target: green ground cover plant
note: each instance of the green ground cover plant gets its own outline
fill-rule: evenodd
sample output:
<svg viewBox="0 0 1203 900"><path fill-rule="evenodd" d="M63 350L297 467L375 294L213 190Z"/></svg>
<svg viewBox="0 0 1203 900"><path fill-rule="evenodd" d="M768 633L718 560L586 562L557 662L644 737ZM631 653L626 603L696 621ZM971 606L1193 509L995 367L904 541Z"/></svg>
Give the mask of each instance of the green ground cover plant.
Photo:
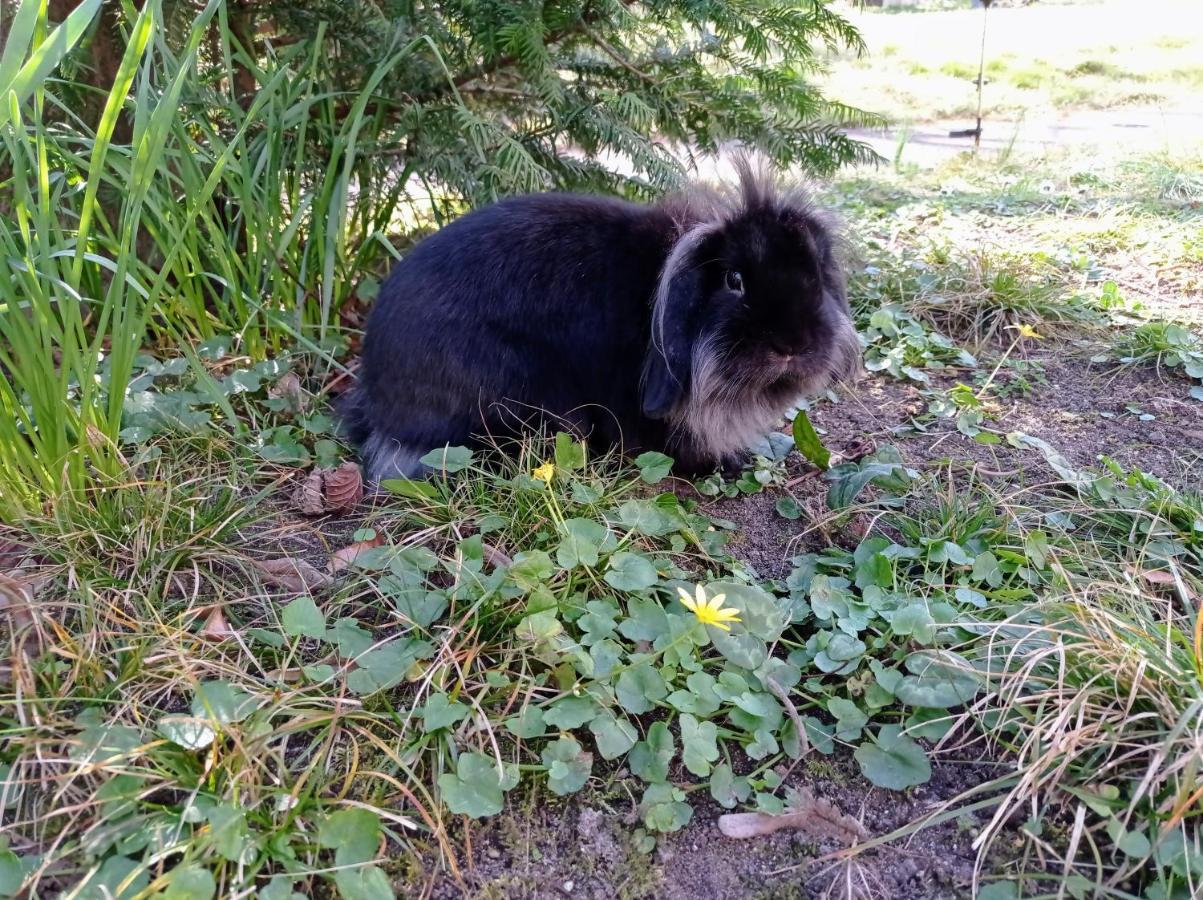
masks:
<svg viewBox="0 0 1203 900"><path fill-rule="evenodd" d="M1194 898L1203 880L1198 774L1203 758L1203 501L1197 488L1109 458L1071 464L1061 446L1009 426L1005 406L1059 387L1051 348L1110 371L1168 372L1163 391L1177 405L1199 401L1200 335L1190 305L1196 285L1199 160L1149 156L1108 164L1078 159L964 161L922 174L907 165L849 177L821 194L849 221L850 290L871 387L907 388L910 405L856 452L830 440L823 413L850 404L841 390L808 401L738 474L682 482L664 454L594 456L572 435L532 435L495 453L433 447L431 479L391 482L345 517L303 518L295 508L297 484L350 460L327 403L342 384L357 317L401 241L476 197L473 184L421 170L424 146L387 177L374 165L396 133L395 80L420 58L432 84L468 64L419 39L361 43L325 29L250 52L227 4L210 2L189 18L154 3L123 10L119 83L89 120L63 73L99 4L82 3L56 32L39 2L17 4L0 65L0 371L0 896L407 896L439 879L468 893L476 830L535 804L589 803L630 812L629 847L640 859L718 810L812 819L818 801L790 779L799 769L835 778L841 760L872 790L915 796L943 765L985 760L988 778L895 832L873 834L856 809L824 808L847 870L945 820L975 828L979 897ZM492 151L516 141L553 179L651 191L653 162L633 184L598 166L548 159L546 120L505 124L512 101L492 105L448 92L422 114L451 117ZM549 41L548 58L515 27L481 51L520 81L489 82L496 90L542 90L553 119L569 96L534 78L579 45ZM781 572L761 573L739 546L741 504L763 503L780 531ZM749 91L770 65L762 59L727 85L730 103L696 127L703 138L756 129ZM637 96L612 110L596 146L644 138ZM382 54L367 81L331 91L328 48L345 69L355 52ZM643 81L603 50L577 63L608 78ZM545 176L498 163L489 191ZM800 160L827 139L812 129L778 152ZM1012 454L1014 473L986 474L980 451ZM843 34L821 4L809 8L819 37ZM251 77L255 92L213 76L224 67ZM1079 62L1077 79L1129 75ZM761 5L731 4L729 15L762 15ZM601 39L623 58L639 49Z"/></svg>

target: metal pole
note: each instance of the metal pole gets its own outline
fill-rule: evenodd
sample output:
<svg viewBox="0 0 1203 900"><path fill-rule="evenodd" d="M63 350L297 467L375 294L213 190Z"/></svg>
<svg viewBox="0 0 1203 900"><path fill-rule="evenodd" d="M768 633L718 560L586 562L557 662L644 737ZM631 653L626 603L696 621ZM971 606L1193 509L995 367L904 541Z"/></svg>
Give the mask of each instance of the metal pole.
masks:
<svg viewBox="0 0 1203 900"><path fill-rule="evenodd" d="M988 12L992 0L982 0L983 6L983 18L979 65L979 73L977 86L978 94L976 125L974 136L974 142L975 154L980 148L980 142L982 131L982 120L984 73L984 65L986 38L986 27Z"/></svg>

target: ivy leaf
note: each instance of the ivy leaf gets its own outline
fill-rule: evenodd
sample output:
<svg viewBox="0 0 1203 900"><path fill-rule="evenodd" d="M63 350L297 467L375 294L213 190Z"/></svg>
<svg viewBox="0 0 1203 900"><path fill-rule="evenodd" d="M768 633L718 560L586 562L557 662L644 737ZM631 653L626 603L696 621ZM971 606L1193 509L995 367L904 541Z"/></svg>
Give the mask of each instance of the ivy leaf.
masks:
<svg viewBox="0 0 1203 900"><path fill-rule="evenodd" d="M826 705L829 712L837 718L835 736L841 740L850 741L858 739L861 735L862 730L868 721L868 716L851 701L844 698L833 698L828 700Z"/></svg>
<svg viewBox="0 0 1203 900"><path fill-rule="evenodd" d="M335 850L335 861L337 866L353 866L367 862L375 858L378 852L381 834L381 823L378 814L364 808L354 807L336 810L319 827L318 842L321 847Z"/></svg>
<svg viewBox="0 0 1203 900"><path fill-rule="evenodd" d="M657 452L645 452L635 458L634 463L639 468L641 480L649 484L655 484L664 479L669 473L674 462L672 458Z"/></svg>
<svg viewBox="0 0 1203 900"><path fill-rule="evenodd" d="M433 450L421 457L419 461L433 470L451 474L464 470L471 465L473 458L472 451L464 447L456 446Z"/></svg>
<svg viewBox="0 0 1203 900"><path fill-rule="evenodd" d="M397 479L385 479L380 482L380 486L389 492L405 498L423 500L434 499L438 493L438 488L431 482L399 478Z"/></svg>
<svg viewBox="0 0 1203 900"><path fill-rule="evenodd" d="M894 612L890 616L891 628L896 635L905 636L911 636L918 642L922 644L930 644L935 638L935 623L925 602L917 600Z"/></svg>
<svg viewBox="0 0 1203 900"><path fill-rule="evenodd" d="M619 552L610 557L607 571L604 576L604 580L617 590L633 592L647 589L656 584L659 579L658 573L652 563L645 557L639 554L630 552Z"/></svg>
<svg viewBox="0 0 1203 900"><path fill-rule="evenodd" d="M912 674L904 677L895 688L894 692L899 701L909 706L939 708L948 708L966 703L975 696L980 688L979 678L971 669L969 663L955 653L945 650L926 650L913 653L907 657L905 665Z"/></svg>
<svg viewBox="0 0 1203 900"><path fill-rule="evenodd" d="M663 509L652 500L644 499L630 499L619 505L617 512L618 522L627 529L652 537L662 536L674 530L678 524Z"/></svg>
<svg viewBox="0 0 1203 900"><path fill-rule="evenodd" d="M367 695L391 687L402 681L411 665L419 659L428 658L434 648L428 642L412 638L395 639L356 657L357 668L347 676L347 688L356 694Z"/></svg>
<svg viewBox="0 0 1203 900"><path fill-rule="evenodd" d="M547 730L544 719L544 711L540 708L530 704L522 710L518 716L511 717L505 720L505 726L512 734L521 739L530 739L544 734Z"/></svg>
<svg viewBox="0 0 1203 900"><path fill-rule="evenodd" d="M637 715L650 711L656 702L668 695L668 688L662 676L653 666L646 662L628 668L620 674L614 685L618 701L628 712Z"/></svg>
<svg viewBox="0 0 1203 900"><path fill-rule="evenodd" d="M712 722L707 721L701 722L689 713L683 713L679 720L683 754L682 758L685 766L690 772L699 777L708 777L711 772L711 764L720 757L717 743L717 726Z"/></svg>
<svg viewBox="0 0 1203 900"><path fill-rule="evenodd" d="M562 796L574 793L583 787L591 774L593 758L591 753L585 751L575 739L570 737L563 737L544 748L541 756L543 763L548 769L548 785L553 793Z"/></svg>
<svg viewBox="0 0 1203 900"><path fill-rule="evenodd" d="M429 696L422 710L424 731L428 734L436 730L446 728L463 720L470 712L469 707L457 701L450 701L445 693L439 692Z"/></svg>
<svg viewBox="0 0 1203 900"><path fill-rule="evenodd" d="M623 636L634 641L654 641L670 631L667 615L663 607L652 599L636 597L630 600L627 605L628 617L619 624L618 629Z"/></svg>
<svg viewBox="0 0 1203 900"><path fill-rule="evenodd" d="M802 509L794 498L789 496L785 496L778 499L775 504L775 511L782 517L788 520L796 520L800 518L802 514Z"/></svg>
<svg viewBox="0 0 1203 900"><path fill-rule="evenodd" d="M583 443L575 439L567 433L560 432L555 435L555 448L554 455L556 468L568 471L575 471L583 468L585 464L585 447Z"/></svg>
<svg viewBox="0 0 1203 900"><path fill-rule="evenodd" d="M878 732L875 742L866 741L856 749L854 756L866 778L876 786L894 790L901 790L911 786L926 783L931 777L931 767L925 752L917 742L902 733L898 725L884 725Z"/></svg>
<svg viewBox="0 0 1203 900"><path fill-rule="evenodd" d="M524 551L515 555L513 562L508 569L508 574L516 583L525 588L531 589L544 583L555 573L555 566L548 554L541 549L531 551Z"/></svg>
<svg viewBox="0 0 1203 900"><path fill-rule="evenodd" d="M262 705L263 700L227 680L205 681L197 686L191 708L194 716L220 725L226 725L241 722Z"/></svg>
<svg viewBox="0 0 1203 900"><path fill-rule="evenodd" d="M300 636L320 639L324 639L327 633L326 618L311 596L303 595L286 605L281 613L281 623L285 634L295 637Z"/></svg>
<svg viewBox="0 0 1203 900"><path fill-rule="evenodd" d="M216 881L209 871L196 864L189 864L176 867L170 873L166 887L160 896L166 900L208 900L215 896L217 888Z"/></svg>
<svg viewBox="0 0 1203 900"><path fill-rule="evenodd" d="M25 876L25 871L20 857L9 849L0 849L0 897L11 897L17 895Z"/></svg>
<svg viewBox="0 0 1203 900"><path fill-rule="evenodd" d="M600 710L597 704L592 698L585 696L569 696L556 701L543 711L544 722L548 725L563 731L569 731L577 728L591 721L599 714Z"/></svg>
<svg viewBox="0 0 1203 900"><path fill-rule="evenodd" d="M649 727L646 739L635 744L630 753L628 760L632 773L648 782L662 782L667 780L670 763L675 755L675 748L673 738L666 723L658 720Z"/></svg>
<svg viewBox="0 0 1203 900"><path fill-rule="evenodd" d="M168 715L160 718L157 729L162 736L173 743L187 750L198 750L209 746L217 736L207 717L199 717L179 715Z"/></svg>
<svg viewBox="0 0 1203 900"><path fill-rule="evenodd" d="M655 783L649 785L644 794L639 807L642 814L644 823L650 830L658 832L673 832L684 828L692 818L692 808L685 801L685 795L683 791L665 783Z"/></svg>
<svg viewBox="0 0 1203 900"><path fill-rule="evenodd" d="M806 411L800 409L794 419L792 431L795 446L804 457L824 472L830 468L830 453L822 443L820 437L810 421Z"/></svg>
<svg viewBox="0 0 1203 900"><path fill-rule="evenodd" d="M592 567L597 565L601 547L609 533L605 526L593 520L574 518L564 522L563 527L564 535L556 551L556 560L562 569L570 569L580 566Z"/></svg>
<svg viewBox="0 0 1203 900"><path fill-rule="evenodd" d="M710 779L710 795L722 808L731 809L740 803L746 802L751 795L751 788L745 776L736 776L728 763L721 763L713 769Z"/></svg>
<svg viewBox="0 0 1203 900"><path fill-rule="evenodd" d="M334 876L335 883L343 900L394 900L395 894L386 873L378 866L372 865L337 871Z"/></svg>
<svg viewBox="0 0 1203 900"><path fill-rule="evenodd" d="M503 807L503 775L493 757L470 751L459 756L455 773L445 773L438 778L438 784L444 801L451 812L470 816L474 818L481 818L499 813Z"/></svg>
<svg viewBox="0 0 1203 900"><path fill-rule="evenodd" d="M248 848L250 836L244 811L228 803L223 803L210 809L207 816L210 827L210 838L216 853L230 862L237 862Z"/></svg>
<svg viewBox="0 0 1203 900"><path fill-rule="evenodd" d="M355 658L368 651L375 642L371 632L361 626L354 618L344 617L337 620L327 633L326 640L336 644L338 648L339 655L345 658Z"/></svg>
<svg viewBox="0 0 1203 900"><path fill-rule="evenodd" d="M599 754L606 760L615 760L630 751L637 741L638 733L632 724L624 717L616 717L608 712L600 715L593 719L589 727L594 736Z"/></svg>
<svg viewBox="0 0 1203 900"><path fill-rule="evenodd" d="M80 885L76 887L72 895L75 900L128 900L142 893L150 883L149 875L139 862L126 857L113 855L107 858L95 872Z"/></svg>

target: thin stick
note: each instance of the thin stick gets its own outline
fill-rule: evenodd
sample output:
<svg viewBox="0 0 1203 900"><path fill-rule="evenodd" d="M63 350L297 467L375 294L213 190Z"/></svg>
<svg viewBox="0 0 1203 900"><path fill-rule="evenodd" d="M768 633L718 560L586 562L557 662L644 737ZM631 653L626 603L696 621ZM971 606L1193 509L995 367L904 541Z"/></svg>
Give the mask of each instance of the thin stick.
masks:
<svg viewBox="0 0 1203 900"><path fill-rule="evenodd" d="M977 106L976 129L974 133L974 142L975 154L980 148L982 129L983 90L984 82L984 64L988 13L992 0L983 0L983 21L979 61L979 74L977 84Z"/></svg>

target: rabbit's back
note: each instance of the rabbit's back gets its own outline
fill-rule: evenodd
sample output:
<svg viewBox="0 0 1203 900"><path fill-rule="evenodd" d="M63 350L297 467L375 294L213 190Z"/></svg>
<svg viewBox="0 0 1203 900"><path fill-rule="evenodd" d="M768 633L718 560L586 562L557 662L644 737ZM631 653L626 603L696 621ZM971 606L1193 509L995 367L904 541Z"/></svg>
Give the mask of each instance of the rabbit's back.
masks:
<svg viewBox="0 0 1203 900"><path fill-rule="evenodd" d="M604 198L547 194L513 198L470 213L420 242L395 268L383 285L368 321L357 391L349 417L354 439L361 443L372 478L415 474L420 455L444 444L470 443L476 433L512 433L523 418L540 410L564 418L607 442L639 443L645 436L627 433L640 421L638 387L656 279L672 242L673 224L664 211Z"/></svg>

